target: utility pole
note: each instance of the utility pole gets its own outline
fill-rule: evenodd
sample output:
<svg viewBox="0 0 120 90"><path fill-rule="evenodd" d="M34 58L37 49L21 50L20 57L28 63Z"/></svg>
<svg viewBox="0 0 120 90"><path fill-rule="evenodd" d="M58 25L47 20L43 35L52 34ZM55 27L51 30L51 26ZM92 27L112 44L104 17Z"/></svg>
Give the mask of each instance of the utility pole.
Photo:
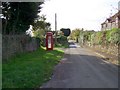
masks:
<svg viewBox="0 0 120 90"><path fill-rule="evenodd" d="M55 12L55 44L57 44L57 14Z"/></svg>
<svg viewBox="0 0 120 90"><path fill-rule="evenodd" d="M120 28L120 0L118 3L118 28Z"/></svg>
<svg viewBox="0 0 120 90"><path fill-rule="evenodd" d="M120 0L118 3L118 27L120 30ZM120 60L119 62L120 58L120 44L118 44L118 63L120 66ZM118 38L120 36L119 34Z"/></svg>

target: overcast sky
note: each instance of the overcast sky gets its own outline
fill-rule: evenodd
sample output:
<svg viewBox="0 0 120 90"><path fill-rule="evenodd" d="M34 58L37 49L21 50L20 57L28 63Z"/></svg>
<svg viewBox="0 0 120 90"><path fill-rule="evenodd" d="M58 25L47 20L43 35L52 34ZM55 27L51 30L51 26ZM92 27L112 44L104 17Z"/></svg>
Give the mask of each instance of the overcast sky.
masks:
<svg viewBox="0 0 120 90"><path fill-rule="evenodd" d="M55 13L57 13L57 29L59 30L61 28L70 28L72 30L76 28L83 28L89 30L93 30L97 31L100 30L101 26L101 23L105 21L105 19L109 17L112 13L112 15L116 13L117 11L118 10L114 8L118 8L118 1L120 0L46 0L45 4L41 6L43 7L41 14L45 14L47 19L47 21L51 23L51 27L53 31L55 28Z"/></svg>

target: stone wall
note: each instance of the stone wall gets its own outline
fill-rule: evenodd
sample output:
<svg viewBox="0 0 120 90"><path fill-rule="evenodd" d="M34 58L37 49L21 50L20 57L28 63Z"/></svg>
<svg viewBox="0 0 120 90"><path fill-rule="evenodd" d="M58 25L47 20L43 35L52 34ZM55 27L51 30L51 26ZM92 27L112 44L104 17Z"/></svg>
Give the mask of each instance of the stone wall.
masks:
<svg viewBox="0 0 120 90"><path fill-rule="evenodd" d="M38 48L40 47L40 40L37 38L30 37L25 35L5 35L3 36L2 37L2 60L5 60L12 56L15 56L13 55L25 52L30 52L34 51Z"/></svg>
<svg viewBox="0 0 120 90"><path fill-rule="evenodd" d="M115 44L111 45L113 44L103 45L94 45L89 42L84 42L83 44L80 42L79 41L80 46L85 47L83 46L88 47L98 50L99 50L103 52L105 52L109 54L111 54L117 56L118 56L118 45Z"/></svg>

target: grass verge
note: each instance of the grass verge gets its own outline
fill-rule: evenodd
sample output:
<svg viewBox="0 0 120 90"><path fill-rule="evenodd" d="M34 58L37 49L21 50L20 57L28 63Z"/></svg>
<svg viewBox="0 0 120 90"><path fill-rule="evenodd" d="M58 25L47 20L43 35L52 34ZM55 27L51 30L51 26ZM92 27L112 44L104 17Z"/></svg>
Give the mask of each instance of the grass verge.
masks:
<svg viewBox="0 0 120 90"><path fill-rule="evenodd" d="M40 48L36 51L28 53L20 54L15 57L10 59L9 62L3 64L2 67L2 88L36 88L40 87L43 83L49 80L52 74L52 72L54 67L60 60L63 56L64 52L62 50L56 49L51 51L47 51L43 48Z"/></svg>

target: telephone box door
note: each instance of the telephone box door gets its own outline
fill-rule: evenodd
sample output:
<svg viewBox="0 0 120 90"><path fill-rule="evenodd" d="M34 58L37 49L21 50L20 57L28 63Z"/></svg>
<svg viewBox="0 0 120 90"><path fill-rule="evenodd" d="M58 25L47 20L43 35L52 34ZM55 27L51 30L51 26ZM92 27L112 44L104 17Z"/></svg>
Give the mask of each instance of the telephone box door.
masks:
<svg viewBox="0 0 120 90"><path fill-rule="evenodd" d="M47 32L46 39L46 50L53 50L53 36L52 32Z"/></svg>

